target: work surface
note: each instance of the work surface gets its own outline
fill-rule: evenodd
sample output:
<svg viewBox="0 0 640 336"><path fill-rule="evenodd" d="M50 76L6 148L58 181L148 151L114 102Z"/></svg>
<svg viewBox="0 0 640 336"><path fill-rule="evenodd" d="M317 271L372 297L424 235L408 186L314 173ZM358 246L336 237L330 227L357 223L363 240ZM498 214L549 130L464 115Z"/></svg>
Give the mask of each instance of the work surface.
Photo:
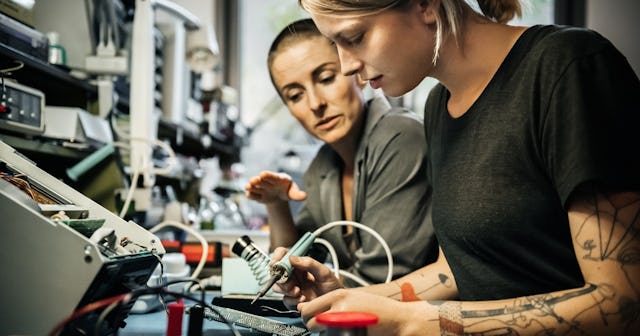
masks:
<svg viewBox="0 0 640 336"><path fill-rule="evenodd" d="M272 334L266 332L241 326L246 322L257 323L260 327L268 329L273 328L279 331L283 335L303 335L304 330L304 326L300 318L270 317L263 317L255 315L251 316L246 316L237 314L232 310L222 310L222 314L226 317L230 316L238 321L234 325L241 335L261 335ZM167 330L168 320L167 313L162 309L153 312L142 314L132 314L125 320L126 326L122 329L120 329L118 335L126 336L141 335L149 336L156 335L167 335ZM202 335L234 335L228 325L222 322L211 320L204 318ZM189 314L185 313L182 319L182 335L188 335ZM216 294L206 294L206 299L209 304ZM285 324L277 325L271 325L270 321L282 322ZM185 302L186 307L190 306L194 303L189 302Z"/></svg>

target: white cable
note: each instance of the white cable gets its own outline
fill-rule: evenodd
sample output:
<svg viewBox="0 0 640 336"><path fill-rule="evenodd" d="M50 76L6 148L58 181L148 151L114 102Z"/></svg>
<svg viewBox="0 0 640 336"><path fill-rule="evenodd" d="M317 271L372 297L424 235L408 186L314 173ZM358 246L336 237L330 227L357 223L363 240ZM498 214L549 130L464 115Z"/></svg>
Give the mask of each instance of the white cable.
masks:
<svg viewBox="0 0 640 336"><path fill-rule="evenodd" d="M120 218L124 218L128 210L130 204L133 198L134 193L136 188L137 188L137 181L139 177L140 173L137 169L133 173L131 183L124 203L121 209L121 211L119 215Z"/></svg>
<svg viewBox="0 0 640 336"><path fill-rule="evenodd" d="M339 274L356 282L362 286L366 286L370 285L370 284L361 278L345 270L339 270Z"/></svg>
<svg viewBox="0 0 640 336"><path fill-rule="evenodd" d="M209 246L205 238L198 232L194 229L189 226L177 221L169 220L165 220L160 223L156 225L149 229L150 233L154 233L168 226L172 226L186 231L198 239L202 246L202 253L201 258L197 266L194 270L191 276L192 279L197 279L200 273L204 267L208 254Z"/></svg>
<svg viewBox="0 0 640 336"><path fill-rule="evenodd" d="M7 68L0 69L0 73L4 74L8 74L12 72L20 69L24 67L24 63L23 62L14 60L14 63L19 63L16 66Z"/></svg>
<svg viewBox="0 0 640 336"><path fill-rule="evenodd" d="M338 278L340 277L339 261L338 260L337 254L335 250L331 244L326 240L321 238L316 237L314 241L314 243L318 243L326 247L331 257L333 264L334 275Z"/></svg>
<svg viewBox="0 0 640 336"><path fill-rule="evenodd" d="M333 266L334 275L339 279L341 275L352 280L362 286L366 286L371 285L367 281L356 275L345 270L341 270L339 267L339 261L335 249L327 240L320 238L316 238L314 242L322 245L326 247L331 257Z"/></svg>
<svg viewBox="0 0 640 336"><path fill-rule="evenodd" d="M357 228L361 229L369 233L373 236L380 242L382 246L385 251L388 263L388 271L385 283L389 283L392 279L393 275L393 257L390 249L388 245L384 239L374 230L362 224L352 221L343 220L331 222L315 230L313 234L317 237L322 233L334 227L339 226L353 226Z"/></svg>
<svg viewBox="0 0 640 336"><path fill-rule="evenodd" d="M134 193L137 186L137 181L141 173L139 170L134 170L132 173L132 177L131 184L124 203L120 213L118 217L124 218L127 212L129 206L133 198ZM172 165L175 165L176 160L175 158L175 154L169 145L157 140L155 142L158 146L163 148L170 156L170 164L166 167L164 169L156 168L153 170L155 174L166 175L170 173L173 168ZM127 149L130 149L130 144L125 143L121 142L115 142L112 144L116 147ZM140 159L144 162L143 158Z"/></svg>

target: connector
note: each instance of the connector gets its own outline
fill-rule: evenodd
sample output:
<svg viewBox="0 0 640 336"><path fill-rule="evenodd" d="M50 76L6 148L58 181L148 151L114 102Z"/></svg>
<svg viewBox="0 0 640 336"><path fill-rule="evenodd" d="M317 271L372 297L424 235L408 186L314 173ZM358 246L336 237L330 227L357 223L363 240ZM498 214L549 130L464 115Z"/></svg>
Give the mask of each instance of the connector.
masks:
<svg viewBox="0 0 640 336"><path fill-rule="evenodd" d="M204 308L200 305L193 305L189 310L189 315L188 336L202 336L203 330Z"/></svg>
<svg viewBox="0 0 640 336"><path fill-rule="evenodd" d="M168 321L166 335L169 336L182 336L182 325L184 310L184 304L181 298L176 303L172 303L168 304Z"/></svg>

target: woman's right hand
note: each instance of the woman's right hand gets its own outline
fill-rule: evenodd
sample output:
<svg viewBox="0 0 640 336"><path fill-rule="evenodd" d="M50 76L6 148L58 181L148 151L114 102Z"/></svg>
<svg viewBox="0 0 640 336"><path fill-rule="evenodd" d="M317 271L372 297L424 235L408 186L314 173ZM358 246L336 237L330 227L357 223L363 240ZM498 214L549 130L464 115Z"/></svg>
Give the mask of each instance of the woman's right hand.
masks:
<svg viewBox="0 0 640 336"><path fill-rule="evenodd" d="M306 199L306 193L300 190L297 184L293 182L290 176L282 173L276 173L267 171L263 171L257 176L250 178L249 181L245 187L247 198L266 204L283 201L293 200L300 201Z"/></svg>
<svg viewBox="0 0 640 336"><path fill-rule="evenodd" d="M296 309L298 303L310 301L326 293L343 287L341 282L329 268L314 259L310 257L297 257L291 256L290 261L293 271L287 282L280 284L276 284L275 291L284 294L283 303L291 309ZM286 253L288 249L280 247L274 250L272 259L272 263L279 261Z"/></svg>

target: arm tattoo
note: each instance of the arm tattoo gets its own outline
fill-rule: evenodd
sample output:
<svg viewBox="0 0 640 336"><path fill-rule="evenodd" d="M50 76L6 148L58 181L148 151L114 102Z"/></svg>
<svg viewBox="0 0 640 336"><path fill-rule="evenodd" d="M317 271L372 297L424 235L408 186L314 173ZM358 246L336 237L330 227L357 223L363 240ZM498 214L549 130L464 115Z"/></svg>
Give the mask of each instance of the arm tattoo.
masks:
<svg viewBox="0 0 640 336"><path fill-rule="evenodd" d="M441 286L446 288L450 288L453 286L453 282L451 278L447 275L439 272L438 277L438 281L429 285L429 286L415 293L415 295L419 296L428 292L433 289L440 288ZM391 293L388 297L392 297L401 294L401 290L397 292ZM401 284L397 281L392 281L401 289ZM424 278L426 276L423 274L420 275ZM412 286L417 282L414 280Z"/></svg>
<svg viewBox="0 0 640 336"><path fill-rule="evenodd" d="M517 335L522 334L551 335L590 335L600 332L590 326L598 325L610 327L616 325L615 330L623 330L622 334L629 335L636 334L640 323L640 194L625 193L611 194L593 191L589 193L581 193L575 204L576 213L582 217L575 225L572 236L577 246L582 248L583 253L578 252L577 257L582 264L618 272L624 281L606 281L588 284L583 288L579 288L559 293L551 293L515 298L505 305L488 309L463 309L464 303L455 301L431 302L438 305L440 334L448 336L474 335ZM564 309L573 305L573 309Z"/></svg>
<svg viewBox="0 0 640 336"><path fill-rule="evenodd" d="M452 301L448 301L441 304L438 311L439 318L440 336L460 336L464 335L464 332L462 316L461 303Z"/></svg>

